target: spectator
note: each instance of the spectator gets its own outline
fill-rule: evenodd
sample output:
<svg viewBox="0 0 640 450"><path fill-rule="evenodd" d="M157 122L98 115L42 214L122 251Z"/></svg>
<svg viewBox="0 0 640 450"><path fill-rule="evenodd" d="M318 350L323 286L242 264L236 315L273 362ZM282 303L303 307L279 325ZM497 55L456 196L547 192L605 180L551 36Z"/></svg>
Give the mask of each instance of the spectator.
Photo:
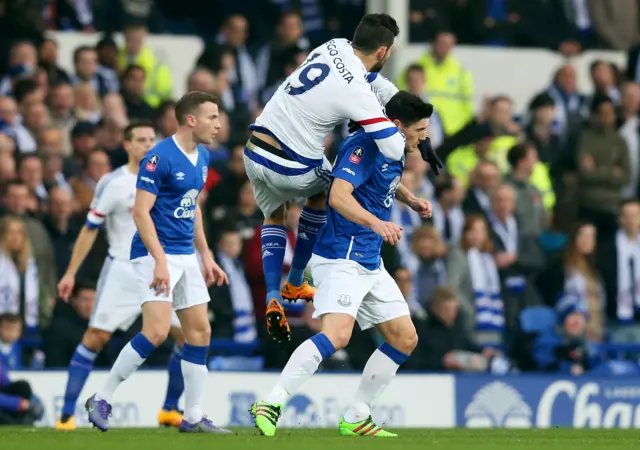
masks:
<svg viewBox="0 0 640 450"><path fill-rule="evenodd" d="M156 114L154 122L157 133L157 139L161 140L174 135L177 130L178 124L175 115L175 103L171 101L167 101L162 103L156 110Z"/></svg>
<svg viewBox="0 0 640 450"><path fill-rule="evenodd" d="M134 65L142 70L142 74L136 74L136 81L142 83L142 89L135 89L137 94L142 98L144 102L152 107L156 107L162 102L171 99L173 82L171 73L169 69L146 44L148 33L146 26L138 24L131 24L124 27L125 46L118 53L118 68L124 72L122 83L126 83L128 68ZM138 116L138 118L151 119L150 116ZM132 89L124 87L124 92Z"/></svg>
<svg viewBox="0 0 640 450"><path fill-rule="evenodd" d="M18 314L25 322L27 329L34 332L38 330L40 320L39 287L38 271L32 251L32 245L26 232L24 222L17 217L5 216L0 223L0 271L3 275L0 282L4 296L3 304L0 308L0 314ZM49 304L41 306L51 307Z"/></svg>
<svg viewBox="0 0 640 450"><path fill-rule="evenodd" d="M602 60L596 60L590 64L590 74L592 82L594 86L594 97L601 96L609 97L613 102L616 107L620 106L621 100L621 94L618 85L618 69L613 63Z"/></svg>
<svg viewBox="0 0 640 450"><path fill-rule="evenodd" d="M236 205L238 200L238 192L247 180L243 159L244 149L244 145L236 145L232 150L230 158L226 167L217 167L210 171L210 175L212 179L206 201L206 210L210 212L210 218L216 222L224 218L228 209Z"/></svg>
<svg viewBox="0 0 640 450"><path fill-rule="evenodd" d="M577 91L577 74L574 67L567 64L559 68L553 78L553 83L546 92L554 100L556 115L554 119L556 126L556 130L561 139L561 143L571 149L573 148L583 126L583 122L587 118L588 102L585 96Z"/></svg>
<svg viewBox="0 0 640 450"><path fill-rule="evenodd" d="M506 176L506 182L512 185L516 193L515 212L516 219L518 223L518 231L521 235L533 237L537 240L546 224L546 215L542 199L541 193L531 184L530 179L537 161L537 151L533 146L524 144L515 146L510 149L508 155L508 161L511 168L511 173Z"/></svg>
<svg viewBox="0 0 640 450"><path fill-rule="evenodd" d="M456 245L460 239L464 222L464 215L461 206L464 195L464 191L460 182L455 178L443 174L440 178L436 179L435 188L435 201L433 204L433 211L432 220L435 228L438 232L447 246L451 247Z"/></svg>
<svg viewBox="0 0 640 450"><path fill-rule="evenodd" d="M81 176L73 178L69 182L74 192L75 197L79 203L80 213L86 213L89 209L92 200L94 195L95 188L101 177L111 171L110 161L108 155L103 151L94 151L88 156Z"/></svg>
<svg viewBox="0 0 640 450"><path fill-rule="evenodd" d="M442 31L435 36L430 52L424 55L419 62L424 69L428 81L427 92L432 103L442 119L444 131L447 136L453 135L461 129L473 118L474 110L473 100L474 90L472 76L451 54L456 42L455 36L448 32ZM402 74L396 83L399 89L406 89L406 75Z"/></svg>
<svg viewBox="0 0 640 450"><path fill-rule="evenodd" d="M447 248L436 229L430 225L424 225L423 227L416 230L413 235L412 242L413 257L408 261L410 270L414 281L417 301L425 308L431 300L436 289L440 285L444 284L447 280L447 273L443 258L446 254Z"/></svg>
<svg viewBox="0 0 640 450"><path fill-rule="evenodd" d="M493 257L493 245L489 237L486 220L481 215L469 215L466 219L460 245L451 249L447 262L447 272L449 276L449 282L458 294L460 311L467 329L473 332L477 339L498 344L502 343L502 334L504 327L504 319L500 280ZM492 309L487 310L487 306L496 306ZM479 291L484 296L478 297Z"/></svg>
<svg viewBox="0 0 640 450"><path fill-rule="evenodd" d="M477 164L470 177L471 184L465 196L462 206L464 214L478 214L486 218L491 211L491 192L501 183L501 176L498 167L494 162L486 160L481 160Z"/></svg>
<svg viewBox="0 0 640 450"><path fill-rule="evenodd" d="M9 376L9 370L0 358L0 425L27 425L31 426L44 415L44 409L41 403L32 393L32 389L29 383L23 380L14 381L12 382Z"/></svg>
<svg viewBox="0 0 640 450"><path fill-rule="evenodd" d="M640 343L640 203L636 200L627 200L620 209L619 221L620 226L615 235L608 237L598 251L597 265L602 277L603 284L605 291L607 319L607 329L611 343L632 344Z"/></svg>
<svg viewBox="0 0 640 450"><path fill-rule="evenodd" d="M410 208L410 207L399 201L394 201L391 208L390 221L400 225L403 229L402 239L396 245L400 258L406 265L413 256L411 249L411 242L414 231L421 227L423 222L420 214ZM417 189L417 177L416 173L405 169L402 175L402 185L412 193Z"/></svg>
<svg viewBox="0 0 640 450"><path fill-rule="evenodd" d="M236 206L229 209L222 223L226 224L226 227L235 226L244 242L253 238L256 228L263 222L263 218L262 214L258 208L251 184L247 179L238 192L238 201ZM211 236L215 236L211 241L217 242L219 235L216 233ZM212 231L215 233L215 225Z"/></svg>
<svg viewBox="0 0 640 450"><path fill-rule="evenodd" d="M76 349L79 345L89 324L89 320L95 305L96 290L95 283L84 280L78 280L74 287L72 295L68 302L59 301L56 305L51 324L43 333L44 351L46 356L45 363L47 368L60 368L68 366ZM98 354L94 364L97 367L110 367L110 363L105 350Z"/></svg>
<svg viewBox="0 0 640 450"><path fill-rule="evenodd" d="M37 52L35 47L30 41L14 41L9 54L7 75L0 79L0 95L8 95L14 90L17 83L21 79L33 75L37 66Z"/></svg>
<svg viewBox="0 0 640 450"><path fill-rule="evenodd" d="M73 57L74 62L75 74L70 78L73 85L83 82L90 83L97 95L102 97L112 90L113 87L98 70L97 55L95 48L88 46L81 46L75 49Z"/></svg>
<svg viewBox="0 0 640 450"><path fill-rule="evenodd" d="M152 120L154 113L153 108L146 102L144 94L145 84L145 71L141 66L131 65L126 68L122 77L122 89L121 94L126 108L127 116L130 120Z"/></svg>
<svg viewBox="0 0 640 450"><path fill-rule="evenodd" d="M640 6L637 0L611 0L607 2L603 2L596 0L588 0L587 3L592 26L600 45L605 48L617 50L626 51L634 45L639 43L640 39L640 31L637 16Z"/></svg>
<svg viewBox="0 0 640 450"><path fill-rule="evenodd" d="M59 83L69 83L70 79L68 73L58 65L58 44L53 38L45 38L39 47L39 66L46 72L49 84L51 85L55 85Z"/></svg>
<svg viewBox="0 0 640 450"><path fill-rule="evenodd" d="M101 120L102 110L98 97L89 83L80 83L75 86L74 94L75 98L74 102L75 104L75 116L80 121L87 121L96 125Z"/></svg>
<svg viewBox="0 0 640 450"><path fill-rule="evenodd" d="M221 232L216 257L221 266L230 279L229 285L224 285L219 287L214 285L210 289L211 296L216 299L216 303L210 302L209 307L214 317L214 323L212 327L216 337L229 337L238 342L249 343L257 340L257 330L251 293L240 258L242 251L243 243L241 235L236 230L228 229Z"/></svg>
<svg viewBox="0 0 640 450"><path fill-rule="evenodd" d="M489 367L487 358L482 355L483 349L474 341L471 333L465 329L462 317L458 312L459 303L454 289L445 285L438 287L429 306L429 314L426 325L417 329L421 344L415 349L407 363L407 369L414 369L434 371L454 371L485 372ZM491 354L488 349L485 354Z"/></svg>
<svg viewBox="0 0 640 450"><path fill-rule="evenodd" d="M23 348L19 341L23 331L22 317L18 314L5 313L0 315L0 365L4 362L6 369L15 370L24 369L23 356Z"/></svg>
<svg viewBox="0 0 640 450"><path fill-rule="evenodd" d="M77 177L78 174L78 169L84 166L89 157L97 148L96 126L89 122L77 122L71 132L71 142L73 150L73 158L76 165L74 172Z"/></svg>
<svg viewBox="0 0 640 450"><path fill-rule="evenodd" d="M10 142L12 142L10 138L9 138L4 135L0 134L0 188L8 182L13 179L17 178L16 166L15 159L12 154L5 152L1 151L1 148L5 139Z"/></svg>
<svg viewBox="0 0 640 450"><path fill-rule="evenodd" d="M415 181L415 187L412 192L415 195L419 198L431 201L434 197L435 193L435 189L432 181L430 177L433 177L433 172L429 172L429 167L426 161L424 161L418 152L406 153L405 160L405 170L412 172L416 178Z"/></svg>
<svg viewBox="0 0 640 450"><path fill-rule="evenodd" d="M427 316L426 309L416 300L416 291L411 271L405 267L399 266L393 273L393 277L397 284L405 300L409 306L411 314L414 320L422 321L426 320Z"/></svg>
<svg viewBox="0 0 640 450"><path fill-rule="evenodd" d="M71 195L73 191L63 175L63 171L64 161L60 156L54 155L44 157L43 180L43 184L48 193L52 188L59 187L67 191Z"/></svg>
<svg viewBox="0 0 640 450"><path fill-rule="evenodd" d="M438 0L411 0L409 4L410 8L409 17L409 40L413 43L419 43L432 41L438 33L451 29L452 17L454 13L454 6Z"/></svg>
<svg viewBox="0 0 640 450"><path fill-rule="evenodd" d="M4 96L0 96L0 131L5 134L11 137L15 140L17 149L20 153L28 153L35 152L37 146L34 138L21 122L19 118L17 105L15 101L12 97Z"/></svg>
<svg viewBox="0 0 640 450"><path fill-rule="evenodd" d="M578 225L569 240L564 256L564 295L573 298L582 305L589 316L589 320L587 324L587 338L594 342L602 342L604 335L604 320L603 313L605 300L604 296L605 292L595 261L596 235L596 229L592 224L585 223Z"/></svg>
<svg viewBox="0 0 640 450"><path fill-rule="evenodd" d="M514 46L518 43L518 39L520 34L520 16L513 7L513 2L494 2L491 0L481 0L467 3L466 13L469 19L469 34L472 42L484 45L501 47L504 46Z"/></svg>
<svg viewBox="0 0 640 450"><path fill-rule="evenodd" d="M628 185L623 188L623 198L628 199L636 197L640 192L640 120L639 116L640 110L640 86L634 82L625 82L622 88L622 95L620 113L618 123L619 127L618 132L626 142L629 155L629 174L630 180Z"/></svg>
<svg viewBox="0 0 640 450"><path fill-rule="evenodd" d="M129 119L127 116L127 110L123 99L121 95L117 93L108 93L102 100L103 109L102 114L103 119L109 124L115 124L123 130L129 124Z"/></svg>
<svg viewBox="0 0 640 450"><path fill-rule="evenodd" d="M513 2L514 12L522 19L520 23L520 44L525 47L541 47L560 52L566 57L575 56L583 50L578 38L577 30L570 23L566 11L576 14L572 3L567 3L567 10L563 2L548 2L544 0L534 0L525 2Z"/></svg>
<svg viewBox="0 0 640 450"><path fill-rule="evenodd" d="M38 204L46 199L48 195L48 193L43 183L43 166L41 158L33 154L27 155L20 159L18 171L19 179L28 187L30 196L35 197Z"/></svg>
<svg viewBox="0 0 640 450"><path fill-rule="evenodd" d="M49 193L48 204L48 214L44 220L44 224L49 234L53 247L55 256L57 273L57 279L61 279L65 272L71 257L71 253L76 239L82 226L82 222L74 219L73 214L73 200L69 191L61 187L53 187Z"/></svg>
<svg viewBox="0 0 640 450"><path fill-rule="evenodd" d="M412 64L406 69L405 76L407 91L419 97L426 102L430 102L429 96L427 95L426 78L425 70L423 66L419 64ZM430 118L428 128L428 134L431 140L432 146L436 148L440 147L443 142L445 135L441 118L435 109Z"/></svg>
<svg viewBox="0 0 640 450"><path fill-rule="evenodd" d="M198 67L192 71L187 80L187 91L197 90L212 93L216 92L216 80L215 76L213 72L207 68L202 67Z"/></svg>
<svg viewBox="0 0 640 450"><path fill-rule="evenodd" d="M109 37L103 37L96 45L96 49L98 64L98 72L104 79L107 85L107 90L110 92L119 92L120 89L118 77L118 61L117 63L118 51L117 46L114 40Z"/></svg>
<svg viewBox="0 0 640 450"><path fill-rule="evenodd" d="M74 114L74 110L75 102L73 90L70 84L62 82L53 86L50 91L49 101L51 117L51 124L60 129L62 141L61 148L63 156L70 156L71 150L70 133L76 122L76 118Z"/></svg>
<svg viewBox="0 0 640 450"><path fill-rule="evenodd" d="M22 113L23 123L34 142L40 131L44 129L49 124L50 118L48 110L44 103L34 103L25 107Z"/></svg>
<svg viewBox="0 0 640 450"><path fill-rule="evenodd" d="M577 160L579 179L579 194L578 201L580 218L594 223L600 237L613 235L617 227L617 219L618 207L622 198L622 188L630 182L629 155L626 143L622 137L615 131L615 112L613 102L607 97L596 97L592 105L592 125L582 133L578 149Z"/></svg>

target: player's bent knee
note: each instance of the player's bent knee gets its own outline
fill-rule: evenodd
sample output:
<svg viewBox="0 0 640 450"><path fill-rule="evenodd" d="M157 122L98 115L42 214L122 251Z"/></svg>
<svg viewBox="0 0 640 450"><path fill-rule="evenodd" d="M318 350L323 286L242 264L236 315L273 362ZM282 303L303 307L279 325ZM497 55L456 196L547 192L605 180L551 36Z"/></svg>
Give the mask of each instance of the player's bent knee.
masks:
<svg viewBox="0 0 640 450"><path fill-rule="evenodd" d="M346 329L332 328L326 329L324 327L322 332L324 333L332 344L336 351L345 348L348 344L352 335L351 330L353 328Z"/></svg>
<svg viewBox="0 0 640 450"><path fill-rule="evenodd" d="M169 327L164 328L162 325L156 324L151 325L143 326L142 330L142 334L156 347L160 345L167 339L169 332Z"/></svg>
<svg viewBox="0 0 640 450"><path fill-rule="evenodd" d="M92 351L97 353L101 351L106 345L109 341L113 333L107 331L101 330L94 328L88 328L84 334L82 340L82 344L86 347Z"/></svg>
<svg viewBox="0 0 640 450"><path fill-rule="evenodd" d="M178 345L181 349L183 345L185 340L184 334L181 328L176 326L175 327L171 327L170 332L170 333L176 344L177 345Z"/></svg>

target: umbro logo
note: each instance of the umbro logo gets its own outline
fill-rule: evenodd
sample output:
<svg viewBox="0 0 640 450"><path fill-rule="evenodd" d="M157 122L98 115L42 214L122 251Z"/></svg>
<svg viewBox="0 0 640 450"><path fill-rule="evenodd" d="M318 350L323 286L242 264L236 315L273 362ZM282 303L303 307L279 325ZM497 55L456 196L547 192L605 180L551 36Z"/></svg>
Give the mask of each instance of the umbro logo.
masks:
<svg viewBox="0 0 640 450"><path fill-rule="evenodd" d="M183 172L180 172L176 173L176 176L177 180L184 180L184 178L185 174Z"/></svg>
<svg viewBox="0 0 640 450"><path fill-rule="evenodd" d="M382 167L381 171L383 172L388 170L388 164L386 163L382 165Z"/></svg>

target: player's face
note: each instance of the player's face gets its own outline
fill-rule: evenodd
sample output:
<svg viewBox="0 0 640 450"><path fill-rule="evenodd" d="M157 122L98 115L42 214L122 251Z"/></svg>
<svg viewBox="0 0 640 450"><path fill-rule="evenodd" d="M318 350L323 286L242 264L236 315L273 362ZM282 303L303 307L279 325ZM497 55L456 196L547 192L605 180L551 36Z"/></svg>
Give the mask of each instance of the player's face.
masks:
<svg viewBox="0 0 640 450"><path fill-rule="evenodd" d="M412 152L416 150L419 143L425 140L427 136L427 130L429 123L429 119L425 118L411 125L406 127L402 125L399 121L396 121L398 126L400 130L405 136L406 141L405 148L405 152Z"/></svg>
<svg viewBox="0 0 640 450"><path fill-rule="evenodd" d="M142 160L146 153L155 145L156 137L155 130L151 127L141 127L133 129L132 133L132 137L130 141L124 141L124 149L129 153L134 160L138 162Z"/></svg>
<svg viewBox="0 0 640 450"><path fill-rule="evenodd" d="M218 133L221 127L220 117L218 107L215 103L207 102L198 107L194 114L194 134L198 143L201 144L208 145L212 144Z"/></svg>
<svg viewBox="0 0 640 450"><path fill-rule="evenodd" d="M376 54L378 61L376 65L369 72L380 72L390 57L393 46L389 47L381 47Z"/></svg>

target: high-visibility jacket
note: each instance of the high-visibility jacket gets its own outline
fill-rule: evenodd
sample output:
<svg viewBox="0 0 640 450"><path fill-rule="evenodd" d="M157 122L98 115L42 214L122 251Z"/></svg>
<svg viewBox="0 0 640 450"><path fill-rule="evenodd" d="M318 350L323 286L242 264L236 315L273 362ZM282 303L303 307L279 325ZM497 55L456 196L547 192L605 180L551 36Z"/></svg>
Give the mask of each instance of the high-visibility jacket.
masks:
<svg viewBox="0 0 640 450"><path fill-rule="evenodd" d="M133 64L141 66L145 71L145 88L144 99L151 107L157 107L161 102L172 99L172 75L168 67L157 59L152 50L147 47L143 47L140 52L135 58ZM118 65L121 70L125 70L127 66L131 63L126 53L125 49L120 49L118 56Z"/></svg>
<svg viewBox="0 0 640 450"><path fill-rule="evenodd" d="M426 91L432 104L442 119L444 131L449 136L460 130L474 117L474 89L472 75L453 57L449 56L439 63L429 51L417 62L424 68L426 76ZM406 73L402 73L396 84L399 89L406 89Z"/></svg>

